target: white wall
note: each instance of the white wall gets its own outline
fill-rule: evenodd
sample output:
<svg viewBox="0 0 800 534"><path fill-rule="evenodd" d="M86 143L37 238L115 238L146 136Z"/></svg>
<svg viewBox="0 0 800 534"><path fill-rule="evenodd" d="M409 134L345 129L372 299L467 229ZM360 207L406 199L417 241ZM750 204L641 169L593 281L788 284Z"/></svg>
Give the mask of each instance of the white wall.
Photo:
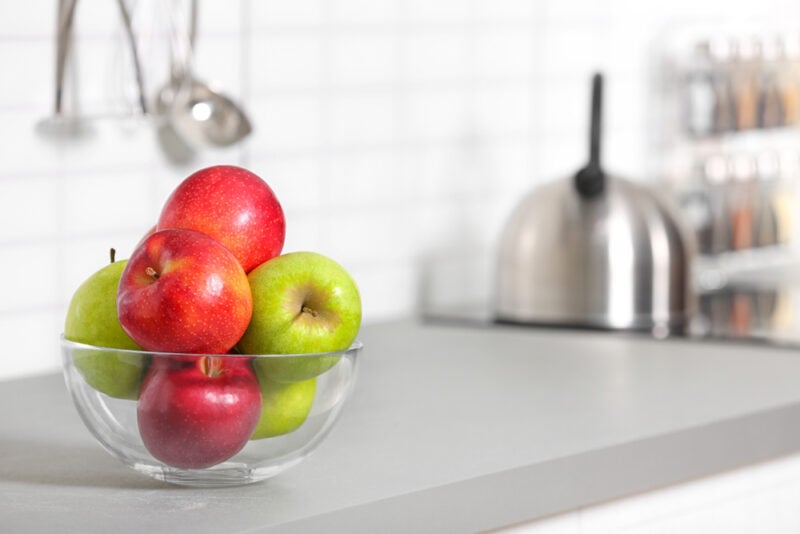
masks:
<svg viewBox="0 0 800 534"><path fill-rule="evenodd" d="M0 379L58 368L58 339L67 302L78 284L106 261L107 249L114 245L123 257L156 218L162 201L179 180L201 166L219 163L242 164L266 178L280 197L288 217L287 250L314 249L334 257L350 269L362 288L367 323L414 312L422 298L478 297L486 292L494 244L502 224L519 195L537 183L573 171L584 162L589 75L597 67L608 73L606 162L611 169L635 177L646 177L650 105L647 97L649 45L665 28L691 20L717 21L758 16L770 20L797 17L800 7L793 1L638 2L629 0L335 0L270 0L202 1L197 70L243 102L257 129L245 145L224 151L206 152L188 165L168 163L149 124L109 118L93 119L94 137L68 142L42 138L33 127L52 110L55 2L48 0L0 3L0 309L0 337L4 342ZM83 113L95 117L131 108L131 78L114 1L81 0L78 5L76 67L69 86ZM161 34L164 1L140 0L134 4L147 85L151 95L166 79L165 49ZM449 286L420 286L420 280L448 280Z"/></svg>

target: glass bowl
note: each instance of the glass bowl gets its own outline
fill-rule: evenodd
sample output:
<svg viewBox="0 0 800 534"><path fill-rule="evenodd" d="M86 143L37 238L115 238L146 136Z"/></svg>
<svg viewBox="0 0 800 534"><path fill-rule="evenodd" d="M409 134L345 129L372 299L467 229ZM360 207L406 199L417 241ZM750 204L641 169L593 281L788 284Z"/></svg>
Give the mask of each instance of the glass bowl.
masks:
<svg viewBox="0 0 800 534"><path fill-rule="evenodd" d="M208 487L242 485L267 479L297 464L317 447L333 426L354 383L362 344L357 341L348 349L340 352L294 355L210 355L163 353L105 348L68 341L62 335L61 342L65 381L74 403L85 425L108 452L136 471L163 481L182 485Z"/></svg>

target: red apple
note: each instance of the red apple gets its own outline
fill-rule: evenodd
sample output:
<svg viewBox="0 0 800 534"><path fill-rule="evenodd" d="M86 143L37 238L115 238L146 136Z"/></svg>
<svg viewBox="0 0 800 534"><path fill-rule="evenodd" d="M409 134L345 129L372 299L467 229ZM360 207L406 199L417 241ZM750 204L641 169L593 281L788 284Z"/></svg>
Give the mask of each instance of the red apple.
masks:
<svg viewBox="0 0 800 534"><path fill-rule="evenodd" d="M210 467L228 459L241 450L248 441L259 421L262 402L259 384L247 358L231 356L204 356L176 358L160 356L155 358L143 381L137 408L137 416L140 434L147 450L157 459L171 466L186 469L200 469Z"/></svg>
<svg viewBox="0 0 800 534"><path fill-rule="evenodd" d="M134 247L134 250L142 245L147 238L157 231L157 229L156 225L153 225L140 239Z"/></svg>
<svg viewBox="0 0 800 534"><path fill-rule="evenodd" d="M227 248L214 239L195 231L173 229L159 231L151 235L134 251L121 275L117 297L117 309L121 325L131 338L146 350L169 352L219 354L228 352L240 339L250 320L252 312L252 297L247 277L240 264Z"/></svg>
<svg viewBox="0 0 800 534"><path fill-rule="evenodd" d="M241 167L221 165L202 169L189 176L175 189L164 205L157 224L158 229L175 228L186 228L204 233L221 242L233 252L246 272L281 253L285 237L285 220L282 208L269 185L257 175Z"/></svg>

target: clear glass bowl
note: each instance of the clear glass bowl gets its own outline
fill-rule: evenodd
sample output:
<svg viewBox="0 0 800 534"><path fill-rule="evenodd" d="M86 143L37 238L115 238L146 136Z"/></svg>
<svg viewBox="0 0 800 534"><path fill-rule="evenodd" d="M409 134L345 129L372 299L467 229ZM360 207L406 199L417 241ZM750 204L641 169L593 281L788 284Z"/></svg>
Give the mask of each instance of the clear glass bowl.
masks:
<svg viewBox="0 0 800 534"><path fill-rule="evenodd" d="M317 447L333 426L356 379L358 359L363 347L359 341L343 352L294 355L209 355L162 353L103 348L69 341L61 337L65 381L74 403L85 425L108 452L136 471L174 484L208 487L242 485L267 479L297 464ZM215 368L214 377L224 377L227 369L237 369L238 383L198 374ZM260 394L254 400L253 380ZM258 417L257 427L251 430L254 417Z"/></svg>

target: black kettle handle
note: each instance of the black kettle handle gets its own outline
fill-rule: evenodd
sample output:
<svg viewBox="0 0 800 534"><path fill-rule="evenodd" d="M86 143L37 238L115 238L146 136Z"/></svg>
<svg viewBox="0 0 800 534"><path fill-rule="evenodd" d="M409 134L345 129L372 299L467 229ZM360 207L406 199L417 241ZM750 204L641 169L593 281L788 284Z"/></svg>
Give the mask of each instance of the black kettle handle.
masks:
<svg viewBox="0 0 800 534"><path fill-rule="evenodd" d="M602 108L603 78L601 73L595 73L592 80L591 107L589 146L590 150L588 163L575 176L575 186L579 194L584 198L591 198L599 195L605 190L605 174L601 168L600 161L602 126Z"/></svg>

